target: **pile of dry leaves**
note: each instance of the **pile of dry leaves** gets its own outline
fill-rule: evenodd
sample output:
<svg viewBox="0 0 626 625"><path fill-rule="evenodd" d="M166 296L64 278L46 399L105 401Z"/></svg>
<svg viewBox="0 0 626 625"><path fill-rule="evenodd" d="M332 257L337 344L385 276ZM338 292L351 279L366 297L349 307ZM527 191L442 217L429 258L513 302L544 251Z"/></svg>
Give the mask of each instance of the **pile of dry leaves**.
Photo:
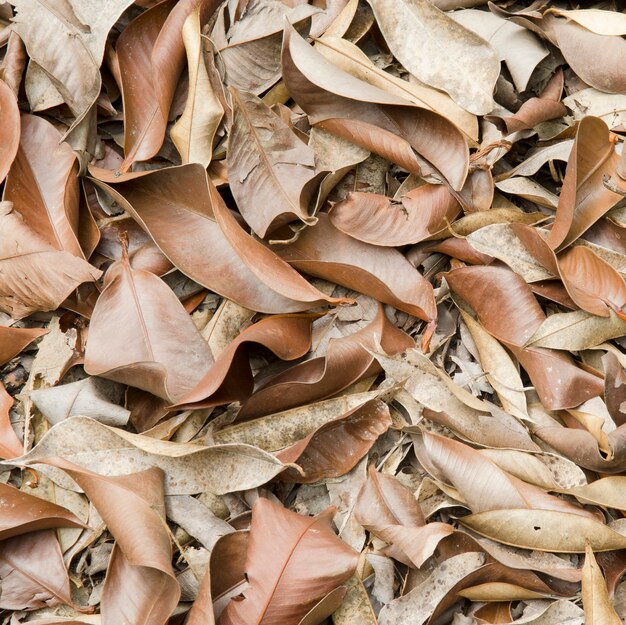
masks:
<svg viewBox="0 0 626 625"><path fill-rule="evenodd" d="M626 14L617 0L581 9L565 1L375 0L10 0L0 5L0 181L0 613L1 625L320 625L474 625L512 622L521 625L618 625L626 616L626 211Z"/></svg>

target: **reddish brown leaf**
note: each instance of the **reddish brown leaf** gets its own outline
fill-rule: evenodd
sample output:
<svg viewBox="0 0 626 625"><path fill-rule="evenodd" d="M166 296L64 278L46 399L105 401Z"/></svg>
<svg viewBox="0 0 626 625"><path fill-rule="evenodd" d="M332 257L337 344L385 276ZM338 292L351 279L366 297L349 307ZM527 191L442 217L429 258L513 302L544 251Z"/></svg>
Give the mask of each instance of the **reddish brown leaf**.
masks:
<svg viewBox="0 0 626 625"><path fill-rule="evenodd" d="M0 308L16 318L22 318L35 311L46 311L55 310L80 284L98 279L102 273L84 261L64 251L58 251L39 236L13 207L12 202L2 202L0 206L0 271L3 277L0 287Z"/></svg>
<svg viewBox="0 0 626 625"><path fill-rule="evenodd" d="M128 258L124 257L108 269L105 278L105 287L96 304L91 322L85 357L85 368L87 372L140 388L169 401L175 401L192 389L212 363L210 350L176 296L160 278L148 272L131 268Z"/></svg>
<svg viewBox="0 0 626 625"><path fill-rule="evenodd" d="M0 364L4 364L20 353L24 349L32 342L36 339L46 334L48 330L41 328L21 328L0 326Z"/></svg>
<svg viewBox="0 0 626 625"><path fill-rule="evenodd" d="M307 612L332 590L348 579L355 570L358 555L332 532L330 524L334 512L332 508L315 517L306 517L295 514L266 499L259 498L253 506L249 548L246 563L246 575L249 585L243 592L243 597L231 600L222 614L219 621L221 625L258 625L262 623L279 622L283 625L297 625Z"/></svg>
<svg viewBox="0 0 626 625"><path fill-rule="evenodd" d="M270 313L298 312L328 303L341 303L345 301L325 296L262 244L244 231L230 212L201 165L191 164L147 173L130 174L117 180L109 171L93 168L89 170L98 180L150 235L163 252L177 268L203 286L255 311ZM185 247L179 244L183 240L187 241Z"/></svg>
<svg viewBox="0 0 626 625"><path fill-rule="evenodd" d="M194 388L181 399L176 407L193 408L224 404L234 401L247 399L253 392L253 379L248 357L249 345L254 344L262 345L283 360L294 360L307 353L311 345L311 330L312 316L295 316L270 317L252 325L241 333L221 354L205 375L197 383Z"/></svg>
<svg viewBox="0 0 626 625"><path fill-rule="evenodd" d="M528 286L521 277L506 268L486 266L474 266L454 270L445 275L452 290L471 306L485 329L512 351L529 375L545 407L550 410L577 406L592 397L602 394L604 385L600 379L576 367L571 357L567 353L541 348L523 348L546 317Z"/></svg>
<svg viewBox="0 0 626 625"><path fill-rule="evenodd" d="M386 432L392 423L389 409L383 401L374 399L323 425L302 440L276 454L283 463L295 463L304 471L304 475L294 468L288 468L278 477L284 482L310 483L329 478L339 477L349 472L371 448L379 437Z"/></svg>
<svg viewBox="0 0 626 625"><path fill-rule="evenodd" d="M271 379L253 394L242 407L238 415L238 420L246 420L273 413L328 397L338 393L360 379L379 373L382 369L371 353L382 348L387 354L395 354L415 345L413 339L393 326L386 317L383 307L379 305L377 315L371 323L362 329L348 336L330 341L325 356L315 358L296 365Z"/></svg>
<svg viewBox="0 0 626 625"><path fill-rule="evenodd" d="M18 150L20 138L20 115L15 95L4 80L0 80L0 109L3 118L2 133L2 137L0 141L0 182L5 179Z"/></svg>
<svg viewBox="0 0 626 625"><path fill-rule="evenodd" d="M384 196L371 193L350 193L346 199L335 204L330 213L330 222L338 229L352 237L371 244L394 247L419 242L431 236L457 217L461 210L459 203L443 185L431 185L425 184L407 193L398 202Z"/></svg>
<svg viewBox="0 0 626 625"><path fill-rule="evenodd" d="M316 226L305 230L295 242L277 250L281 257L302 272L329 280L370 296L379 301L386 303L426 321L435 322L437 314L432 287L399 251L363 243L350 237L334 227L327 214L320 214Z"/></svg>

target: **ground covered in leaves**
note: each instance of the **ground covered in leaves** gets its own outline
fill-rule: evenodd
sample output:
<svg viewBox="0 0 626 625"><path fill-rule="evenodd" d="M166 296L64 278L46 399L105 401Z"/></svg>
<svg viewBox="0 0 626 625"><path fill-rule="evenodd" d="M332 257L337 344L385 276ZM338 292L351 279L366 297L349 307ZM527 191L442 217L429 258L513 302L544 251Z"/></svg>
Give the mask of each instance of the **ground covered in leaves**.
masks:
<svg viewBox="0 0 626 625"><path fill-rule="evenodd" d="M476 625L514 622L520 625L619 625L626 616L626 241L626 18L622 2L586 3L435 0L9 0L0 7L0 384L0 624L32 625Z"/></svg>

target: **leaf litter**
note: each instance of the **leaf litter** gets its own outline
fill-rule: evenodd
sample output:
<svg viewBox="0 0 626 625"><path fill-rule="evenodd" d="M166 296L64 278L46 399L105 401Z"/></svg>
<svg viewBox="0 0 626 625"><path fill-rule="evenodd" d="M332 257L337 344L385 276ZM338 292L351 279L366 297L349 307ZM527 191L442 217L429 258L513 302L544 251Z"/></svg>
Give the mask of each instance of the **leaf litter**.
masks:
<svg viewBox="0 0 626 625"><path fill-rule="evenodd" d="M0 610L0 625L252 625L488 625L611 625L626 621L626 156L626 14L619 1L597 3L436 0L11 0L0 5Z"/></svg>

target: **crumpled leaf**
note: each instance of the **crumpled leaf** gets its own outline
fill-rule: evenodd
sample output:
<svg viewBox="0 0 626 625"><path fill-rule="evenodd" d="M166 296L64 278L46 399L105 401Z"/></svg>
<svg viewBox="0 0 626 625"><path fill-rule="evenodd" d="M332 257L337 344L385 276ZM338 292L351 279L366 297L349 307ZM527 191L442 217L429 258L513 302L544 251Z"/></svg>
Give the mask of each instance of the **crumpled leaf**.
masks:
<svg viewBox="0 0 626 625"><path fill-rule="evenodd" d="M482 267L476 266L453 270L447 274L446 279L452 290L465 300L476 313L483 327L513 353L532 380L543 404L548 409L573 407L592 397L602 393L602 383L598 378L576 367L571 357L561 352L534 347L523 347L545 320L545 316L527 284L519 276L507 269L499 267Z"/></svg>
<svg viewBox="0 0 626 625"><path fill-rule="evenodd" d="M132 269L126 255L106 271L104 289L97 302L92 316L85 357L85 368L88 373L140 388L166 400L175 401L187 393L213 363L209 348L174 294L161 279L146 271Z"/></svg>
<svg viewBox="0 0 626 625"><path fill-rule="evenodd" d="M280 622L286 625L298 625L302 617L322 598L351 576L357 564L357 554L336 537L330 526L333 512L332 508L313 518L300 516L260 497L253 506L250 539L245 568L249 587L244 590L243 598L229 602L220 618L221 625L231 625L236 623L257 624L264 622ZM269 549L272 554L271 559L263 556Z"/></svg>
<svg viewBox="0 0 626 625"><path fill-rule="evenodd" d="M419 80L431 86L446 92L460 105L471 113L480 114L489 113L493 108L492 93L500 71L499 62L495 52L487 42L456 22L426 0L400 1L392 5L385 0L368 0L374 12L377 22L390 49L407 70Z"/></svg>
<svg viewBox="0 0 626 625"><path fill-rule="evenodd" d="M459 203L443 185L427 185L416 188L401 197L399 202L382 195L356 192L350 193L346 199L334 204L330 213L330 220L333 226L352 237L361 241L376 245L393 247L419 242L433 235L449 222L453 222L461 211Z"/></svg>
<svg viewBox="0 0 626 625"><path fill-rule="evenodd" d="M556 218L547 240L548 244L554 249L560 249L571 244L609 210L619 202L622 197L606 188L603 183L604 176L613 176L619 162L619 158L610 139L607 126L602 120L588 115L579 124L575 141L570 156L556 214Z"/></svg>
<svg viewBox="0 0 626 625"><path fill-rule="evenodd" d="M19 319L24 317L35 311L45 311L56 310L67 297L82 283L94 281L100 277L101 272L82 259L76 257L65 251L59 251L43 240L13 207L12 202L1 202L0 207L0 270L4 276L0 286L0 309Z"/></svg>
<svg viewBox="0 0 626 625"><path fill-rule="evenodd" d="M98 180L151 236L162 251L183 273L204 286L252 310L269 313L297 312L328 303L338 304L345 301L328 297L315 288L268 249L245 232L232 215L200 165L190 164L149 173L129 174L119 185L109 172L92 168L91 172ZM164 213L160 208L160 202L169 205L170 210ZM187 239L187 246L181 248L179 242ZM188 232L195 232L197 236L188 239ZM155 195L161 199L155 203Z"/></svg>
<svg viewBox="0 0 626 625"><path fill-rule="evenodd" d="M380 372L380 367L371 352L382 348L386 353L395 354L415 345L413 339L392 325L385 314L383 307L379 303L376 316L371 323L359 330L344 337L331 340L324 355L299 363L271 378L257 390L243 405L238 414L238 420L249 419L276 412L331 396L340 392L359 380Z"/></svg>
<svg viewBox="0 0 626 625"><path fill-rule="evenodd" d="M370 465L367 481L359 492L355 508L355 517L364 528L390 545L384 549L386 554L408 565L419 568L433 553L439 541L452 533L452 527L443 523L426 523L418 502L411 491L392 476L376 471L374 466Z"/></svg>
<svg viewBox="0 0 626 625"><path fill-rule="evenodd" d="M298 219L308 226L317 222L308 210L318 179L315 169L314 151L302 142L284 121L254 96L231 88L230 92L233 104L233 120L229 136L228 165L230 188L243 217L258 236L265 237L268 232L289 222Z"/></svg>

